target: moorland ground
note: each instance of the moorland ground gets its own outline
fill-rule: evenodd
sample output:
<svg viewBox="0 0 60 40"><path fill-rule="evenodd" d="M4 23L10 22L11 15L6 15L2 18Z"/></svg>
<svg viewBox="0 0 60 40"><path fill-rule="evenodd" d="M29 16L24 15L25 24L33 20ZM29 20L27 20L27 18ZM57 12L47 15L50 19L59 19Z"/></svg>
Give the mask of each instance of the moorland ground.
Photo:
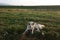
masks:
<svg viewBox="0 0 60 40"><path fill-rule="evenodd" d="M34 9L23 9L9 8L0 8L0 40L19 40L20 39L20 35L23 33L26 28L27 22L32 21L43 24L46 26L44 30L42 31L45 33L44 38L44 40L60 40L60 10L56 11L58 10L55 11L55 10L50 11L52 10L48 10L44 9L45 10L41 9L42 10ZM25 40L29 40L29 39L27 36ZM39 33L34 34L38 36ZM39 40L39 38L36 39ZM32 35L30 37L33 35L29 34Z"/></svg>

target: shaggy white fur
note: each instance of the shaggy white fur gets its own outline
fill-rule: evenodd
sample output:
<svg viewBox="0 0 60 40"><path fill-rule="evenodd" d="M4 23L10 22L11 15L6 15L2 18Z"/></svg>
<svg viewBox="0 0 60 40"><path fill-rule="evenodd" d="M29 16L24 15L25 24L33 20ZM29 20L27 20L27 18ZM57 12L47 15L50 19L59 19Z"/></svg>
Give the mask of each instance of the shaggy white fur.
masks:
<svg viewBox="0 0 60 40"><path fill-rule="evenodd" d="M28 30L32 30L32 35L34 31L34 29L38 29L37 30L39 33L40 31L41 30L46 26L44 25L33 22L28 22L27 27L27 28L24 33L28 31ZM42 32L42 34L43 34L43 33Z"/></svg>

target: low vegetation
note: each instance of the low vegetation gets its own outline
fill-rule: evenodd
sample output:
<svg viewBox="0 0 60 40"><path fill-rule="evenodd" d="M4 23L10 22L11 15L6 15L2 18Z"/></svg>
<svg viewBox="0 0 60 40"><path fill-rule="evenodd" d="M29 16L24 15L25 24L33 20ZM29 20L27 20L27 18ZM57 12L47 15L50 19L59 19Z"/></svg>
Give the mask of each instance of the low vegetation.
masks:
<svg viewBox="0 0 60 40"><path fill-rule="evenodd" d="M26 28L26 26L27 22L32 21L43 24L46 26L43 30L43 32L46 34L43 36L43 40L60 40L60 11L51 11L47 10L43 11L45 10L40 11L42 10L38 10L34 9L36 10L32 9L14 9L14 11L12 7L12 9L3 8L5 9L0 9L0 40L21 40L21 35L22 37L21 33L22 34ZM38 38L40 38L39 34L40 36L40 33L36 32L32 35L33 34L27 33L30 34L25 36L28 36L24 39L27 40L28 40L34 37L32 37L33 35L36 39L37 40L41 40ZM6 9L7 9L7 10L6 11ZM12 11L11 12L11 10L12 10Z"/></svg>

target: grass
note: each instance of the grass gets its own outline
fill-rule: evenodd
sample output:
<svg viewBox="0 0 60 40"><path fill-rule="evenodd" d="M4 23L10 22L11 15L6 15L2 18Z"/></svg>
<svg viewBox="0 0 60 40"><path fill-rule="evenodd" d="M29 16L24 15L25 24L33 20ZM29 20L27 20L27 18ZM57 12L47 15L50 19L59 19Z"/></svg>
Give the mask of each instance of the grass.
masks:
<svg viewBox="0 0 60 40"><path fill-rule="evenodd" d="M34 21L38 23L44 24L46 27L43 31L45 33L44 40L60 40L60 11L48 11L50 10L44 11L40 11L29 9L22 9L24 10L20 9L21 10L16 9L15 11L8 11L13 9L11 9L5 10L8 8L4 8L6 9L2 9L6 11L1 11L0 14L0 39L3 40L17 40L21 39L18 37L21 37L21 35L24 31L26 28L26 26L27 22L32 21ZM36 36L41 37L37 35L41 34L39 33L35 33ZM26 36L26 40L29 40L28 36L27 38ZM30 38L33 36L30 34L31 35ZM39 40L39 38L36 39ZM18 11L17 12L17 10L18 10Z"/></svg>

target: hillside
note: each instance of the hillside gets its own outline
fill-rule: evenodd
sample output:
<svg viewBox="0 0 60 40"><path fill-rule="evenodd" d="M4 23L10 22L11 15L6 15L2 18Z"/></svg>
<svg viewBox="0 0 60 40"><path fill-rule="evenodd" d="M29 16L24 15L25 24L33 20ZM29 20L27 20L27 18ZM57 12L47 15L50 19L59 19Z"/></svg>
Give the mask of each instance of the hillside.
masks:
<svg viewBox="0 0 60 40"><path fill-rule="evenodd" d="M58 10L56 11L60 10L60 5L55 6L57 5L51 6L13 6L9 5L11 6L7 5L9 6L0 6L0 8L15 8L20 9L18 8L23 9L38 9L49 10Z"/></svg>
<svg viewBox="0 0 60 40"><path fill-rule="evenodd" d="M58 10L52 10L54 11L48 10L44 10L40 9L42 10L39 10L35 9L37 10L33 9L24 9L10 8L1 8L0 6L0 40L22 40L21 37L23 36L24 40L30 40L28 39L33 40L35 40L35 39L32 38L36 38L36 40L39 40L40 40L41 37L42 39L42 40L60 40L60 10L56 11ZM27 21L28 23L30 21L32 21L43 24L46 26L42 31L46 34L43 36L43 39L41 36L41 33L37 32L34 32L33 36L31 33L27 32L27 33L24 38L24 35L22 35L22 34L26 28ZM38 7L37 6L37 8L38 8ZM58 9L58 8L57 7L57 9Z"/></svg>

